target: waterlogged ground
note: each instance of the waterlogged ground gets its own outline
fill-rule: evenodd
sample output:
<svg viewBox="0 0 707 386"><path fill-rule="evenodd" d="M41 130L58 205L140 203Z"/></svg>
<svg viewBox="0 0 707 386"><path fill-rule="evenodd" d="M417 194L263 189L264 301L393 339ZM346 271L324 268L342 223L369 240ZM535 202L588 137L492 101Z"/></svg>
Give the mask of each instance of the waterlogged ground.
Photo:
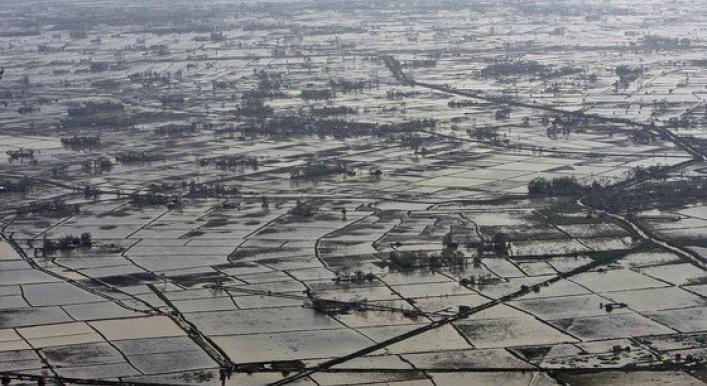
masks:
<svg viewBox="0 0 707 386"><path fill-rule="evenodd" d="M6 70L0 84L0 180L32 180L29 190L0 194L0 373L73 379L182 385L221 385L219 368L233 371L226 385L265 385L284 380L296 385L699 385L707 381L703 360L707 355L707 210L703 201L610 216L585 206L575 198L529 197L528 182L536 178L574 177L583 184L611 184L635 177L637 168L673 166L663 178L671 182L706 176L703 163L691 162L705 137L705 20L699 4L662 2L491 4L486 2L379 4L219 3L195 4L153 1L128 5L66 3L28 12L30 5L11 1L0 13L0 52ZM250 93L277 90L261 99L274 110L268 119L313 115L317 109L349 106L347 114L319 118L395 124L421 119L436 119L436 127L416 130L417 148L404 140L411 132L378 133L316 132L310 123L294 122L286 135L258 132L256 118L236 111ZM580 70L548 79L538 74L484 75L488 64L510 61L536 61L554 70L569 66ZM123 111L107 121L99 114L77 126L67 120L69 107L86 101L121 103ZM402 85L385 65L383 55L393 55L417 82L481 93L476 99L422 85ZM367 85L323 101L301 98L301 90L330 89L340 79ZM433 264L391 265L391 254L450 255L449 244L461 257ZM315 161L347 164L347 171L294 180L292 172ZM93 246L52 251L51 241L90 232ZM666 134L639 141L639 134L651 121L689 140L692 148ZM61 138L100 135L101 146L76 149L61 143ZM209 161L227 156L257 158L257 166L220 167ZM616 65L642 67L640 77L618 88ZM645 36L691 40L689 45L646 47ZM571 130L555 132L576 111L603 117L574 121ZM153 161L120 162L127 150L157 156ZM159 134L169 123L196 128L180 135ZM195 185L231 188L227 193L193 194ZM150 194L179 199L179 204L137 200ZM33 159L11 159L7 151L34 149ZM281 81L277 89L263 89L263 72ZM29 210L31 203L59 203L61 208ZM484 247L503 234L505 251ZM495 140L478 134L479 127L495 132ZM497 118L497 111L510 107L510 117ZM113 167L95 167L104 157Z"/></svg>

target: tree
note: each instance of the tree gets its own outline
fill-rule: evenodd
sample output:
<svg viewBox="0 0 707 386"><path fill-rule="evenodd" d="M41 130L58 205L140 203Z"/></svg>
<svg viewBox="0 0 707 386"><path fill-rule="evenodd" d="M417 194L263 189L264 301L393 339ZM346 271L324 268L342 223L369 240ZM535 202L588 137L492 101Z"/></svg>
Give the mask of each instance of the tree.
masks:
<svg viewBox="0 0 707 386"><path fill-rule="evenodd" d="M501 255L507 255L508 251L509 241L510 241L508 235L504 233L496 233L492 238L493 247L496 254Z"/></svg>
<svg viewBox="0 0 707 386"><path fill-rule="evenodd" d="M458 246L458 242L454 241L453 234L450 230L444 237L442 241L443 244L445 248L445 250L449 251L453 251L457 250Z"/></svg>
<svg viewBox="0 0 707 386"><path fill-rule="evenodd" d="M86 233L81 234L80 239L80 245L83 247L91 247L93 244L92 240L92 236L90 233L86 232Z"/></svg>

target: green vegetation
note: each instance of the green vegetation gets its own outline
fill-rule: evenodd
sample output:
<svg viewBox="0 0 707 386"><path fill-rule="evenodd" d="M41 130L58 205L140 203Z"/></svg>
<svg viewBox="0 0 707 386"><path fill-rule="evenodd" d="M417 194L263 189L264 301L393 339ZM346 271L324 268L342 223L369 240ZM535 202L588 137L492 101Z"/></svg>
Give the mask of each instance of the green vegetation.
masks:
<svg viewBox="0 0 707 386"><path fill-rule="evenodd" d="M253 169L258 169L259 164L257 157L252 157L240 155L228 155L224 156L210 158L204 158L199 160L199 166L207 166L211 165L216 166L222 168L245 167Z"/></svg>
<svg viewBox="0 0 707 386"><path fill-rule="evenodd" d="M313 161L309 160L306 165L296 168L291 171L291 179L308 179L340 174L349 172L347 166L344 162L338 161L331 161L327 162L323 161Z"/></svg>
<svg viewBox="0 0 707 386"><path fill-rule="evenodd" d="M55 199L48 201L36 201L17 209L17 214L20 216L31 214L39 214L51 216L68 216L77 214L79 210L77 205L69 205L60 199Z"/></svg>
<svg viewBox="0 0 707 386"><path fill-rule="evenodd" d="M326 100L334 98L335 96L334 92L330 89L310 89L308 90L302 90L300 97L304 100Z"/></svg>
<svg viewBox="0 0 707 386"><path fill-rule="evenodd" d="M269 119L253 120L240 130L245 135L253 136L260 134L276 136L308 135L331 136L338 138L372 135L379 136L392 133L412 132L424 129L434 129L437 121L430 119L422 119L392 124L383 124L351 121L340 119L321 119L310 117L289 116L291 117L274 117Z"/></svg>
<svg viewBox="0 0 707 386"><path fill-rule="evenodd" d="M33 185L33 181L29 178L25 176L25 177L14 179L10 179L0 178L0 193L27 193L32 190Z"/></svg>
<svg viewBox="0 0 707 386"><path fill-rule="evenodd" d="M460 108L469 107L473 106L478 105L478 102L473 100L467 99L466 100L454 101L452 101L448 102L448 107L453 108Z"/></svg>
<svg viewBox="0 0 707 386"><path fill-rule="evenodd" d="M389 254L386 264L391 268L403 271L409 271L421 268L428 268L432 269L444 267L463 267L466 263L466 258L461 251L451 251L445 250L441 255L431 255L427 253L419 251L394 251Z"/></svg>
<svg viewBox="0 0 707 386"><path fill-rule="evenodd" d="M123 104L109 101L99 102L89 102L80 103L71 103L67 109L67 117L61 121L61 125L66 128L81 128L102 126L115 127L129 126L134 121L126 113Z"/></svg>
<svg viewBox="0 0 707 386"><path fill-rule="evenodd" d="M333 91L334 90L345 92L358 91L372 88L373 84L369 81L351 81L343 79L333 79L329 81L329 85Z"/></svg>
<svg viewBox="0 0 707 386"><path fill-rule="evenodd" d="M158 153L148 152L127 151L127 152L120 153L115 156L116 161L123 163L138 163L159 161L164 160L164 156Z"/></svg>
<svg viewBox="0 0 707 386"><path fill-rule="evenodd" d="M93 247L92 235L89 233L84 233L79 236L69 235L64 236L55 241L46 238L43 243L43 248L45 253L51 253L57 250L64 252L76 249L87 249Z"/></svg>
<svg viewBox="0 0 707 386"><path fill-rule="evenodd" d="M353 283L357 284L369 282L368 283L375 281L376 277L373 273L365 273L359 270L352 273L344 273L336 272L336 277L333 279L335 283Z"/></svg>
<svg viewBox="0 0 707 386"><path fill-rule="evenodd" d="M671 208L707 200L707 178L702 177L685 180L651 181L620 190L603 190L595 192L586 198L586 203L594 207L616 212L639 211L656 208Z"/></svg>
<svg viewBox="0 0 707 386"><path fill-rule="evenodd" d="M537 177L530 181L528 185L528 193L532 196L580 196L600 187L596 182L591 186L584 185L577 181L575 177L557 177L550 180L543 177Z"/></svg>
<svg viewBox="0 0 707 386"><path fill-rule="evenodd" d="M144 206L165 206L170 209L177 208L181 207L183 204L182 199L176 196L171 196L154 193L148 193L146 194L133 194L130 196L131 204L141 207Z"/></svg>
<svg viewBox="0 0 707 386"><path fill-rule="evenodd" d="M74 150L78 149L95 148L101 146L101 141L100 137L96 136L77 136L75 135L71 137L62 137L61 142L64 147Z"/></svg>
<svg viewBox="0 0 707 386"><path fill-rule="evenodd" d="M504 233L498 233L493 236L491 241L494 252L498 255L505 256L508 254L509 250L510 240L508 235Z"/></svg>
<svg viewBox="0 0 707 386"><path fill-rule="evenodd" d="M567 66L559 68L553 68L534 61L509 61L490 64L481 70L481 74L486 77L518 76L522 75L535 76L539 76L547 79L576 74L582 72L582 69Z"/></svg>
<svg viewBox="0 0 707 386"><path fill-rule="evenodd" d="M400 142L401 146L407 147L411 149L416 153L420 152L425 154L428 150L423 146L427 141L428 139L419 135L415 134L411 134L409 135L405 135L400 137Z"/></svg>
<svg viewBox="0 0 707 386"><path fill-rule="evenodd" d="M110 101L100 102L89 102L91 101L83 103L74 103L70 104L67 110L68 116L72 118L77 117L81 117L89 115L110 113L123 112L124 110L122 103L115 103Z"/></svg>
<svg viewBox="0 0 707 386"><path fill-rule="evenodd" d="M631 67L627 65L620 65L616 67L615 72L619 77L619 81L618 85L623 87L627 87L629 83L630 83L636 80L643 74L644 70L642 67Z"/></svg>
<svg viewBox="0 0 707 386"><path fill-rule="evenodd" d="M467 130L467 134L471 137L479 141L483 141L498 142L502 140L498 133L498 128L494 127L475 127L477 128Z"/></svg>
<svg viewBox="0 0 707 386"><path fill-rule="evenodd" d="M185 136L193 134L198 131L198 126L195 122L191 124L177 125L174 124L158 127L154 129L153 134L159 136L167 136L171 137L178 136Z"/></svg>
<svg viewBox="0 0 707 386"><path fill-rule="evenodd" d="M345 115L349 115L356 114L358 111L354 108L347 106L333 106L331 107L327 106L322 107L310 107L310 114L314 116L326 116Z"/></svg>
<svg viewBox="0 0 707 386"><path fill-rule="evenodd" d="M267 117L272 115L275 111L269 106L264 104L264 100L258 97L244 95L239 106L234 110L237 115L253 117Z"/></svg>
<svg viewBox="0 0 707 386"><path fill-rule="evenodd" d="M188 185L185 181L182 187L188 186L188 192L185 194L189 197L199 197L204 198L221 197L235 195L239 193L239 188L216 183L212 184L198 184L192 181Z"/></svg>
<svg viewBox="0 0 707 386"><path fill-rule="evenodd" d="M21 148L17 150L10 150L5 153L9 156L10 161L17 160L21 160L28 159L32 160L35 158L35 154L39 151L32 149L27 149Z"/></svg>
<svg viewBox="0 0 707 386"><path fill-rule="evenodd" d="M312 217L314 215L316 208L315 204L311 202L306 202L298 200L295 206L288 211L288 214L299 217L308 218Z"/></svg>
<svg viewBox="0 0 707 386"><path fill-rule="evenodd" d="M642 37L641 42L644 47L652 49L661 49L665 50L668 49L672 49L689 48L693 42L688 38L674 38L658 35L653 34L649 34Z"/></svg>

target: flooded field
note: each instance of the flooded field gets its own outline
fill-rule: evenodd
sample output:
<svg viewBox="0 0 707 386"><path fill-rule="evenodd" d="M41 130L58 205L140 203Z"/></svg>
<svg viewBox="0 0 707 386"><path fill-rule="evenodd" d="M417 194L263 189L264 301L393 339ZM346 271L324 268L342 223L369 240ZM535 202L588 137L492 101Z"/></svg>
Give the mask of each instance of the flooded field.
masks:
<svg viewBox="0 0 707 386"><path fill-rule="evenodd" d="M25 2L6 0L0 10L0 377L3 384L202 385L699 385L707 383L707 33L707 15L699 2L573 1L506 2L474 1L221 1Z"/></svg>

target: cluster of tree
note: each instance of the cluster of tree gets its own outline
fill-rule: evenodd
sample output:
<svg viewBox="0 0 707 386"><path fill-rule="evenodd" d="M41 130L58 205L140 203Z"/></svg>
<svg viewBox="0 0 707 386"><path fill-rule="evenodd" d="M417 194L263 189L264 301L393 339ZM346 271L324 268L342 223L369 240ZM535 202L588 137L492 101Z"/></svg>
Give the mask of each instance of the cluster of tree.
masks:
<svg viewBox="0 0 707 386"><path fill-rule="evenodd" d="M162 182L155 182L157 183L152 183L148 186L148 190L153 193L171 191L179 188L180 184L176 183ZM181 187L186 189L187 185L187 182L183 180Z"/></svg>
<svg viewBox="0 0 707 386"><path fill-rule="evenodd" d="M596 182L591 185L586 185L581 183L574 177L557 177L549 180L543 177L538 177L531 180L528 184L528 191L530 196L581 196L593 190L597 190L601 187Z"/></svg>
<svg viewBox="0 0 707 386"><path fill-rule="evenodd" d="M57 199L46 201L36 201L17 209L17 215L40 214L75 214L79 212L78 206L74 205L67 205L63 200Z"/></svg>
<svg viewBox="0 0 707 386"><path fill-rule="evenodd" d="M274 112L273 108L265 104L262 98L255 97L248 94L244 94L241 100L240 106L236 106L235 113L242 116L258 117L262 118L266 117L271 116Z"/></svg>
<svg viewBox="0 0 707 386"><path fill-rule="evenodd" d="M161 73L150 71L141 72L135 73L128 75L128 79L132 82L145 84L146 83L157 83L170 84L172 76L171 73L159 74ZM178 74L182 74L179 71ZM179 76L176 78L179 79Z"/></svg>
<svg viewBox="0 0 707 386"><path fill-rule="evenodd" d="M415 60L412 60L406 61L400 65L403 68L432 68L437 66L438 61L434 59L419 59Z"/></svg>
<svg viewBox="0 0 707 386"><path fill-rule="evenodd" d="M241 167L245 167L253 169L257 169L259 165L258 157L253 157L241 155L227 155L211 158L203 158L199 160L199 166L207 166L212 165L223 168Z"/></svg>
<svg viewBox="0 0 707 386"><path fill-rule="evenodd" d="M436 126L436 121L433 119L416 119L414 120L408 121L392 124L382 124L378 125L378 129L383 133L390 132L407 132L420 130L425 129L434 129Z"/></svg>
<svg viewBox="0 0 707 386"><path fill-rule="evenodd" d="M67 113L69 117L81 117L98 114L108 114L112 113L123 112L124 108L123 104L110 101L100 101L96 102L92 101L81 103L71 103L67 109Z"/></svg>
<svg viewBox="0 0 707 386"><path fill-rule="evenodd" d="M295 206L291 208L288 212L288 214L298 217L309 218L313 216L316 210L316 205L312 202L297 200Z"/></svg>
<svg viewBox="0 0 707 386"><path fill-rule="evenodd" d="M653 131L646 128L641 129L633 131L630 136L631 140L635 143L644 144L649 144L656 141L657 135Z"/></svg>
<svg viewBox="0 0 707 386"><path fill-rule="evenodd" d="M0 179L0 193L6 193L4 192L13 193L27 193L32 190L33 184L33 180L26 176L16 179Z"/></svg>
<svg viewBox="0 0 707 386"><path fill-rule="evenodd" d="M349 170L345 162L337 161L315 161L309 160L305 165L295 168L291 171L291 179L307 179L339 174L347 173Z"/></svg>
<svg viewBox="0 0 707 386"><path fill-rule="evenodd" d="M374 135L383 135L393 133L418 131L424 129L434 129L437 121L430 119L422 119L390 124L384 124L350 121L339 119L322 119L306 117L291 116L289 117L276 117L258 122L251 122L251 126L242 128L243 135L254 134L280 135L284 136L297 135L313 135L325 136L330 135L341 138L346 137Z"/></svg>
<svg viewBox="0 0 707 386"><path fill-rule="evenodd" d="M492 285L500 283L504 281L504 279L494 276L489 273L484 273L486 274L476 276L472 276L467 278L466 277L459 280L459 284L463 286L488 285ZM460 308L466 306L460 306Z"/></svg>
<svg viewBox="0 0 707 386"><path fill-rule="evenodd" d="M373 88L372 82L360 80L361 81L353 81L342 79L332 79L329 81L329 85L332 90L341 91L345 93L347 92L364 90ZM324 99L329 99L328 97Z"/></svg>
<svg viewBox="0 0 707 386"><path fill-rule="evenodd" d="M189 124L181 124L183 125L172 124L158 127L153 130L153 134L157 136L180 137L187 136L196 133L198 130L198 126L196 122Z"/></svg>
<svg viewBox="0 0 707 386"><path fill-rule="evenodd" d="M624 87L629 86L627 85L636 80L643 75L644 71L643 67L633 67L626 65L620 65L615 68L615 72L619 78L618 85Z"/></svg>
<svg viewBox="0 0 707 386"><path fill-rule="evenodd" d="M169 95L164 95L160 96L160 103L164 106L172 106L177 105L177 106L185 104L184 103L185 99L183 95L175 95L171 94Z"/></svg>
<svg viewBox="0 0 707 386"><path fill-rule="evenodd" d="M18 107L17 113L21 115L24 115L36 113L40 111L40 108L36 106L24 104L24 105L19 108Z"/></svg>
<svg viewBox="0 0 707 386"><path fill-rule="evenodd" d="M101 171L110 170L113 166L113 164L108 157L100 157L96 159L89 159L82 162L82 169L85 171Z"/></svg>
<svg viewBox="0 0 707 386"><path fill-rule="evenodd" d="M511 108L502 108L500 109L495 111L494 116L496 120L506 120L510 119Z"/></svg>
<svg viewBox="0 0 707 386"><path fill-rule="evenodd" d="M674 38L658 35L651 34L643 36L641 40L642 45L647 48L652 49L665 49L688 48L691 44L691 40L688 38Z"/></svg>
<svg viewBox="0 0 707 386"><path fill-rule="evenodd" d="M347 106L331 106L316 107L312 106L310 109L310 114L314 116L325 116L346 115L357 114L357 109Z"/></svg>
<svg viewBox="0 0 707 386"><path fill-rule="evenodd" d="M408 92L396 90L388 90L386 93L386 98L390 100L400 100L408 98L413 98L418 96L422 94L421 93L417 91L410 91Z"/></svg>
<svg viewBox="0 0 707 386"><path fill-rule="evenodd" d="M683 115L679 117L670 117L665 125L669 128L683 128L690 127L694 124L693 123L692 119L688 116L687 115Z"/></svg>
<svg viewBox="0 0 707 386"><path fill-rule="evenodd" d="M477 105L478 104L475 100L465 99L467 100L453 101L448 102L448 107L453 108L463 108Z"/></svg>
<svg viewBox="0 0 707 386"><path fill-rule="evenodd" d="M77 136L75 135L71 137L62 137L61 142L64 147L71 149L76 149L95 148L101 146L101 141L100 137L96 136Z"/></svg>
<svg viewBox="0 0 707 386"><path fill-rule="evenodd" d="M79 236L67 235L60 238L56 241L49 239L43 239L43 251L48 254L58 250L64 252L76 249L87 249L93 246L92 234L88 233L84 233Z"/></svg>
<svg viewBox="0 0 707 386"><path fill-rule="evenodd" d="M553 139L557 139L560 135L566 138L568 138L572 131L571 127L565 126L557 126L553 125L546 129L546 134L549 138Z"/></svg>
<svg viewBox="0 0 707 386"><path fill-rule="evenodd" d="M417 251L396 251L390 252L388 258L385 262L388 267L401 271L409 271L426 268L433 269L444 267L463 267L466 263L466 258L461 251L449 251L444 251L440 254L429 254L425 252Z"/></svg>
<svg viewBox="0 0 707 386"><path fill-rule="evenodd" d="M544 65L535 61L504 61L502 62L492 63L481 70L481 75L487 77L520 76L524 75L531 76L537 76L545 79L549 79L581 73L583 69L565 66L560 68L554 68L550 66Z"/></svg>
<svg viewBox="0 0 707 386"><path fill-rule="evenodd" d="M376 277L372 272L366 273L362 271L358 270L352 273L345 273L335 272L336 277L332 280L336 283L350 283L359 284L368 282L369 283L375 281Z"/></svg>
<svg viewBox="0 0 707 386"><path fill-rule="evenodd" d="M5 153L8 155L10 160L14 160L35 159L35 154L39 151L37 151L33 149L27 149L21 148L17 150L10 150Z"/></svg>
<svg viewBox="0 0 707 386"><path fill-rule="evenodd" d="M170 54L169 46L165 44L158 44L154 45L150 45L150 46L145 48L145 55L148 56L166 56Z"/></svg>
<svg viewBox="0 0 707 386"><path fill-rule="evenodd" d="M404 135L400 137L400 142L401 146L407 147L414 150L415 154L419 152L424 154L427 153L427 149L423 146L427 141L428 139L419 135L415 134L410 134L408 135Z"/></svg>
<svg viewBox="0 0 707 386"><path fill-rule="evenodd" d="M315 311L329 315L337 315L348 314L353 311L357 311L362 312L366 311L366 300L344 302L336 300L323 299L312 296L309 300L310 301L310 305Z"/></svg>
<svg viewBox="0 0 707 386"><path fill-rule="evenodd" d="M601 190L587 197L587 203L594 207L617 212L624 211L628 212L639 211L656 208L671 208L707 200L707 178L693 178L686 180L651 181L620 190L609 189Z"/></svg>
<svg viewBox="0 0 707 386"><path fill-rule="evenodd" d="M216 183L212 184L198 184L192 181L188 184L184 183L188 188L187 197L196 197L205 198L220 197L234 195L239 193L239 188L230 186Z"/></svg>
<svg viewBox="0 0 707 386"><path fill-rule="evenodd" d="M130 196L131 204L141 207L144 206L165 206L170 209L181 207L183 204L182 200L177 196L172 196L159 194L150 192L145 194L139 194L135 193Z"/></svg>
<svg viewBox="0 0 707 386"><path fill-rule="evenodd" d="M330 89L306 89L301 91L300 97L304 100L327 100L335 98L335 93Z"/></svg>
<svg viewBox="0 0 707 386"><path fill-rule="evenodd" d="M509 236L505 233L495 233L492 237L489 243L482 243L479 248L479 252L482 253L485 251L489 250L493 251L496 255L503 256L508 255L509 251L510 244L510 240Z"/></svg>
<svg viewBox="0 0 707 386"><path fill-rule="evenodd" d="M163 154L152 152L129 151L120 153L115 156L116 161L122 163L134 163L151 162L164 160Z"/></svg>
<svg viewBox="0 0 707 386"><path fill-rule="evenodd" d="M280 90L284 81L281 73L272 73L264 71L261 71L256 74L257 79L256 88L253 90L249 90L244 93L242 99L255 98L277 98L287 96L282 92Z"/></svg>
<svg viewBox="0 0 707 386"><path fill-rule="evenodd" d="M212 80L212 88L215 90L223 90L236 89L238 86L238 81L236 80Z"/></svg>
<svg viewBox="0 0 707 386"><path fill-rule="evenodd" d="M480 141L489 141L494 142L499 140L498 128L492 127L487 127L483 126L481 127L477 127L473 129L468 129L467 133L470 137Z"/></svg>
<svg viewBox="0 0 707 386"><path fill-rule="evenodd" d="M85 186L83 189L83 194L85 199L94 199L98 197L101 193L100 192L97 188L89 186Z"/></svg>
<svg viewBox="0 0 707 386"><path fill-rule="evenodd" d="M78 128L108 126L126 126L132 124L133 120L127 116L122 103L107 102L97 102L75 103L71 104L67 110L67 117L61 121L62 126L68 128Z"/></svg>

